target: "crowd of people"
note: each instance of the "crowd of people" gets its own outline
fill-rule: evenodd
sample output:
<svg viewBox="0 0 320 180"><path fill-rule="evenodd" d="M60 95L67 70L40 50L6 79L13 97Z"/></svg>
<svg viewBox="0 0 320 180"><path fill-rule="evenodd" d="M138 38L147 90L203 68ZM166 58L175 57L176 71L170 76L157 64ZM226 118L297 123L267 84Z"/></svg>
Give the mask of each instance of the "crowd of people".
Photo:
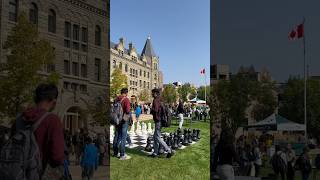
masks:
<svg viewBox="0 0 320 180"><path fill-rule="evenodd" d="M292 180L299 174L302 180L311 180L311 174L313 167L316 169L320 169L320 155L317 155L313 160L310 155L310 150L308 146L305 146L301 154L297 154L290 143L284 144L279 144L275 145L274 138L271 134L264 134L259 137L255 136L252 139L245 136L241 136L236 140L233 133L231 130L226 129L221 131L220 135L217 134L213 135L213 144L214 146L212 150L214 155L213 162L213 167L212 171L222 180L234 180L235 175L242 176L262 177L261 173L261 169L270 167L271 169L270 173L263 176L270 176L271 179Z"/></svg>

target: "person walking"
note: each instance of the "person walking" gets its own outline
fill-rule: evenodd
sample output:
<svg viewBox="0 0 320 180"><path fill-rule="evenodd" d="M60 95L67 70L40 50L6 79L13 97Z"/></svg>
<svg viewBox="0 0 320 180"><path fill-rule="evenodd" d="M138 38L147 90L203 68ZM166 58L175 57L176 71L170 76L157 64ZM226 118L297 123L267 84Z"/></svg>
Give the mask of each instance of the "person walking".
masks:
<svg viewBox="0 0 320 180"><path fill-rule="evenodd" d="M309 180L309 177L312 170L311 161L309 154L309 149L308 147L304 147L303 152L298 159L296 163L295 167L301 171L302 179L303 180Z"/></svg>
<svg viewBox="0 0 320 180"><path fill-rule="evenodd" d="M138 104L135 110L136 121L139 122L139 118L142 112L140 104L139 106Z"/></svg>
<svg viewBox="0 0 320 180"><path fill-rule="evenodd" d="M167 154L167 158L171 158L171 157L174 153L174 151L170 148L168 146L161 138L161 123L162 109L163 103L161 102L160 91L159 89L153 89L152 92L152 96L154 99L152 105L151 113L153 116L155 127L153 138L154 140L154 145L153 143L154 150L151 156L151 157L155 158L159 156L159 145L161 144L168 153Z"/></svg>
<svg viewBox="0 0 320 180"><path fill-rule="evenodd" d="M126 155L125 150L125 146L127 137L128 123L130 116L130 101L128 97L127 98L128 93L128 89L127 88L123 88L122 90L121 88L121 95L117 97L115 101L117 101L121 102L121 104L123 111L123 117L121 123L117 126L115 128L115 134L113 144L113 148L114 156L117 157L118 157L119 147L120 145L120 160L126 160L131 158L130 156Z"/></svg>
<svg viewBox="0 0 320 180"><path fill-rule="evenodd" d="M180 98L179 103L177 108L177 112L179 119L179 128L182 129L182 127L184 120L184 115L185 111L184 109L183 102Z"/></svg>
<svg viewBox="0 0 320 180"><path fill-rule="evenodd" d="M63 128L60 118L52 112L56 106L58 95L58 89L55 85L51 84L40 84L35 91L34 101L36 105L33 107L26 109L23 113L19 115L12 127L11 138L17 132L24 129L29 125L31 125L36 128L33 131L33 132L39 151L41 166L36 168L40 170L40 174L37 174L36 177L29 172L27 172L27 176L33 176L30 179L50 179L63 178L63 168L65 157L64 150L65 152L65 143L64 139Z"/></svg>
<svg viewBox="0 0 320 180"><path fill-rule="evenodd" d="M296 155L294 150L292 148L290 143L289 145L288 143L287 148L286 154L288 163L287 174L287 180L294 180L295 175L295 171L294 166L296 159Z"/></svg>
<svg viewBox="0 0 320 180"><path fill-rule="evenodd" d="M286 180L286 174L288 165L287 164L287 157L285 153L283 148L278 145L276 145L275 149L275 153L272 157L271 160L271 164L275 173L277 180L280 173L281 176L281 179L284 180Z"/></svg>
<svg viewBox="0 0 320 180"><path fill-rule="evenodd" d="M214 156L214 165L213 169L219 176L221 180L235 180L235 175L233 165L234 162L240 163L240 161L238 155L237 155L234 143L234 138L233 134L231 130L224 130L221 132L221 136L219 141L215 149Z"/></svg>
<svg viewBox="0 0 320 180"><path fill-rule="evenodd" d="M260 169L262 165L262 157L261 152L259 146L259 144L253 144L253 153L254 161L255 173L255 177L259 177L260 173Z"/></svg>
<svg viewBox="0 0 320 180"><path fill-rule="evenodd" d="M98 167L99 156L98 155L98 150L93 141L91 137L87 137L86 143L87 143L84 149L84 151L81 159L82 177L83 180L88 180L93 179L95 169L96 171Z"/></svg>

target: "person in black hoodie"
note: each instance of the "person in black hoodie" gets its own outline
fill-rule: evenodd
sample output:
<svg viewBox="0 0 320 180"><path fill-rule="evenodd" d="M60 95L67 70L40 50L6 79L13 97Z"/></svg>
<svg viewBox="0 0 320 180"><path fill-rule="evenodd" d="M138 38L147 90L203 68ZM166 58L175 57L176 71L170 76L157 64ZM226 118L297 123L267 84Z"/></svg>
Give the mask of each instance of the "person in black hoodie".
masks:
<svg viewBox="0 0 320 180"><path fill-rule="evenodd" d="M235 162L239 163L240 161L238 155L237 155L234 143L234 136L231 130L229 129L224 129L226 130L222 130L220 139L215 149L214 156L213 171L217 173L219 176L221 180L234 180L235 178L233 164Z"/></svg>

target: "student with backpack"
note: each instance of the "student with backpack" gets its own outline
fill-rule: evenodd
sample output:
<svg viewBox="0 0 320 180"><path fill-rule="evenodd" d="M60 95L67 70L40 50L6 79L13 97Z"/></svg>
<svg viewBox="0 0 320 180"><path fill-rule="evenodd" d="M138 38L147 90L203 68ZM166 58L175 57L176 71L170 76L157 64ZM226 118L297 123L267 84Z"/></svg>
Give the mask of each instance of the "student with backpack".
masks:
<svg viewBox="0 0 320 180"><path fill-rule="evenodd" d="M304 147L303 152L299 157L296 162L295 169L299 170L301 171L302 179L303 180L309 180L309 177L312 170L311 160L310 159L309 153L309 149L306 145L306 147Z"/></svg>
<svg viewBox="0 0 320 180"><path fill-rule="evenodd" d="M36 104L35 106L24 111L23 113L18 115L15 123L13 124L12 129L11 137L1 150L0 157L0 175L1 179L24 179L29 180L50 179L56 179L63 178L63 164L65 159L64 150L64 139L62 123L58 116L50 112L55 108L59 91L55 85L47 84L40 84L35 91L34 100Z"/></svg>
<svg viewBox="0 0 320 180"><path fill-rule="evenodd" d="M271 160L271 164L275 173L277 178L278 178L279 174L281 175L281 179L284 180L286 180L287 164L287 160L286 155L283 149L278 145L276 145L275 149L275 153L272 157Z"/></svg>
<svg viewBox="0 0 320 180"><path fill-rule="evenodd" d="M84 149L84 151L81 160L82 174L82 178L85 180L89 180L93 178L94 172L98 167L99 156L98 155L98 150L93 141L91 137L87 137L87 143Z"/></svg>
<svg viewBox="0 0 320 180"><path fill-rule="evenodd" d="M111 115L111 124L115 125L115 134L113 144L113 148L114 156L118 158L119 147L120 145L120 160L127 160L131 158L130 156L126 155L125 150L125 145L126 143L128 126L129 126L128 122L130 118L130 101L128 97L127 98L128 93L128 89L127 88L123 88L122 90L121 88L121 95L117 97L114 104L113 103L113 107Z"/></svg>
<svg viewBox="0 0 320 180"><path fill-rule="evenodd" d="M174 153L174 151L170 148L168 146L161 138L161 130L162 122L160 121L164 121L166 117L164 117L165 115L164 110L165 112L165 108L160 96L160 90L158 89L153 89L152 92L152 96L154 99L152 105L151 114L153 115L153 119L155 124L155 128L153 137L154 139L154 146L153 144L154 149L153 154L152 153L151 157L155 158L159 156L159 145L161 144L165 149L168 153L167 154L167 158L171 158L171 157Z"/></svg>

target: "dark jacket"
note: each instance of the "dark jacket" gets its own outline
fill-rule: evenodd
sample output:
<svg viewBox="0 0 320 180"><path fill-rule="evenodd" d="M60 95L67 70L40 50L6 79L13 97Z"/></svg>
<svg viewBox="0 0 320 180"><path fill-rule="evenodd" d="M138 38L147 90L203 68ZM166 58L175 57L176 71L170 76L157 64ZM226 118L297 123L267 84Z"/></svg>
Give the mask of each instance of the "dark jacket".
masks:
<svg viewBox="0 0 320 180"><path fill-rule="evenodd" d="M180 114L184 114L185 112L184 108L183 103L179 103L178 107L177 108L177 113Z"/></svg>
<svg viewBox="0 0 320 180"><path fill-rule="evenodd" d="M154 98L152 105L151 114L153 115L153 119L155 122L159 122L161 119L161 98L159 97L155 97L157 98Z"/></svg>
<svg viewBox="0 0 320 180"><path fill-rule="evenodd" d="M65 143L64 140L63 127L61 121L57 115L53 114L49 114L41 123L34 133L37 142L39 147L43 168L49 163L53 167L59 166L64 164L65 155L64 154L64 147ZM28 123L32 124L41 118L46 111L46 110L36 107L28 109L22 114L23 119ZM14 124L12 128L14 134L16 129Z"/></svg>

